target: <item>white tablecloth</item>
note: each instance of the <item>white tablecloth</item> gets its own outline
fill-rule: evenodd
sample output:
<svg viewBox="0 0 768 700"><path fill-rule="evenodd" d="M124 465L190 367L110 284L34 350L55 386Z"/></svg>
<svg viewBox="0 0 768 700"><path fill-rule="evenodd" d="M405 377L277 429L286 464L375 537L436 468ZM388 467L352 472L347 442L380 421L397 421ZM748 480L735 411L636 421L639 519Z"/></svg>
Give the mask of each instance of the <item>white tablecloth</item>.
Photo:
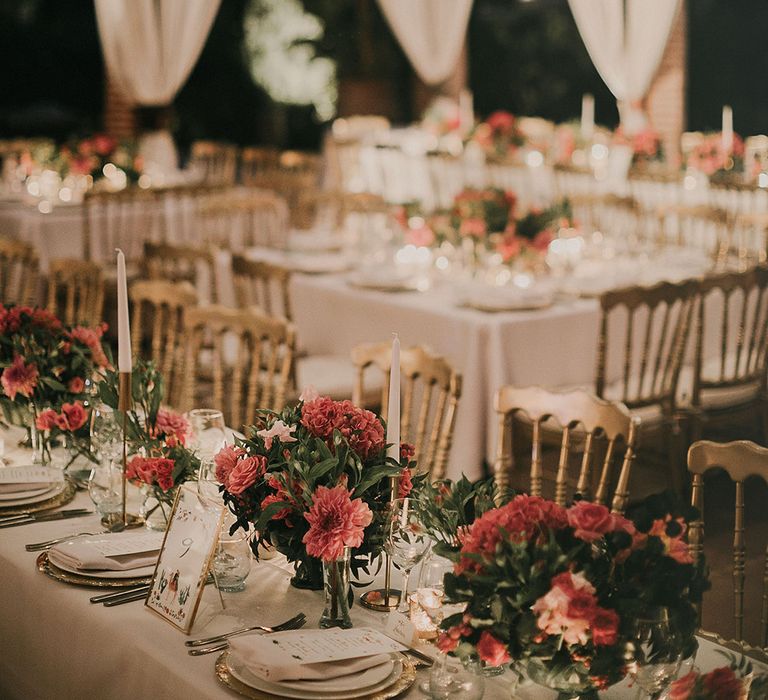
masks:
<svg viewBox="0 0 768 700"><path fill-rule="evenodd" d="M217 654L194 658L187 655L183 634L136 602L111 608L90 604L88 599L99 590L81 588L54 581L36 570L35 560L38 555L24 551L24 544L84 531L95 532L100 528L96 515L64 521L46 522L1 530L0 539L0 697L9 700L80 700L85 697L109 700L135 700L145 698L216 700L239 697L219 684L213 671ZM207 586L191 633L193 637L208 636L249 624L270 624L286 620L302 610L308 615L308 627L316 624L322 609L322 593L294 589L288 584L292 572L282 558L254 564L244 592L223 594L227 608L222 612L216 590ZM513 676L509 673L486 681L485 700L510 699L509 688ZM723 658L713 652L717 646L703 640L696 662L704 671L724 664ZM382 628L386 617L354 605L351 616L355 625ZM556 695L530 683L517 690L521 700L549 700ZM603 693L605 700L629 700L636 693L624 684ZM24 454L13 448L14 439L6 433L6 454L20 464ZM86 493L80 493L68 507L85 507L91 505ZM403 697L419 699L422 695L415 686ZM427 678L428 671L419 671L419 681Z"/></svg>

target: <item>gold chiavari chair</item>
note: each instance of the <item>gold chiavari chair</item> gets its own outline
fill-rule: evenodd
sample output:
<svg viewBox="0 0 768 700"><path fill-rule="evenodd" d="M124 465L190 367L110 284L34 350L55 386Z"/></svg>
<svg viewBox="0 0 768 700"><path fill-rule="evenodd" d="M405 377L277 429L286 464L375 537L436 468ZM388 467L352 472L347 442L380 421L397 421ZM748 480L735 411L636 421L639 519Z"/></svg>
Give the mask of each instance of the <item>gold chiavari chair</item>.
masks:
<svg viewBox="0 0 768 700"><path fill-rule="evenodd" d="M247 186L269 188L274 186L274 175L279 167L280 151L275 147L246 147L241 152L240 175L242 183Z"/></svg>
<svg viewBox="0 0 768 700"><path fill-rule="evenodd" d="M192 144L189 168L200 174L206 184L234 185L237 173L237 160L238 150L236 146L230 144L212 141L198 141Z"/></svg>
<svg viewBox="0 0 768 700"><path fill-rule="evenodd" d="M750 477L754 476L768 482L768 449L745 440L726 443L717 443L709 441L699 441L691 445L688 454L688 468L692 476L692 505L698 509L701 515L700 519L689 524L688 538L689 550L695 561L699 561L704 552L704 474L713 468L723 468L735 485L735 503L733 553L733 578L734 612L738 638L744 639L744 616L746 547L745 540L745 481ZM768 643L768 559L766 559L763 587L760 635L760 646L765 647Z"/></svg>
<svg viewBox="0 0 768 700"><path fill-rule="evenodd" d="M733 230L730 253L731 257L736 259L738 268L742 268L755 263L762 264L768 261L768 212L755 212L748 214L741 214L735 217L733 224Z"/></svg>
<svg viewBox="0 0 768 700"><path fill-rule="evenodd" d="M154 361L165 380L166 401L171 405L178 405L180 398L182 382L181 375L177 374L179 360L184 348L181 344L185 314L191 309L197 306L198 297L194 288L188 281L173 282L159 280L137 280L129 287L129 296L133 312L131 324L132 345L134 352L143 357Z"/></svg>
<svg viewBox="0 0 768 700"><path fill-rule="evenodd" d="M267 315L283 317L289 321L293 321L290 298L290 285L291 271L286 268L262 261L253 261L239 255L232 255L232 270L234 281L237 304L241 308L256 306L262 309Z"/></svg>
<svg viewBox="0 0 768 700"><path fill-rule="evenodd" d="M91 326L97 326L103 319L104 287L104 278L101 266L94 262L75 259L60 259L50 260L48 272L48 288L47 307L67 324L72 325L80 323Z"/></svg>
<svg viewBox="0 0 768 700"><path fill-rule="evenodd" d="M216 287L216 254L213 248L207 246L198 248L164 243L154 243L148 241L144 242L144 258L143 263L145 275L151 279L159 279L176 282L185 281L192 283L197 293L200 303L216 303L217 298Z"/></svg>
<svg viewBox="0 0 768 700"><path fill-rule="evenodd" d="M190 308L185 314L183 339L184 357L179 370L184 379L180 410L188 410L196 406L222 407L227 425L239 429L254 422L257 409L281 410L285 404L295 346L295 333L292 325L283 319L269 317L253 309L235 310L218 306ZM208 385L207 376L212 376L212 386Z"/></svg>
<svg viewBox="0 0 768 700"><path fill-rule="evenodd" d="M693 280L677 284L664 282L651 287L634 286L607 292L600 297L601 317L599 329L595 393L600 398L621 402L642 419L643 443L650 429L660 429L667 446L669 472L677 489L682 491L685 479L680 444L682 417L678 409L676 397L694 306L697 283Z"/></svg>
<svg viewBox="0 0 768 700"><path fill-rule="evenodd" d="M444 358L434 355L423 347L417 346L400 351L400 372L403 385L401 419L401 441L413 443L420 471L429 473L432 479L442 478L445 473L452 443L456 412L462 389L462 377ZM351 355L356 371L356 377L352 398L355 404L364 405L366 399L365 378L366 368L373 366L380 370L383 382L380 394L381 415L387 416L389 395L389 375L391 367L391 343L361 345L353 348Z"/></svg>
<svg viewBox="0 0 768 700"><path fill-rule="evenodd" d="M35 299L39 274L39 262L37 253L34 247L20 241L0 237L0 303L7 304L33 304Z"/></svg>
<svg viewBox="0 0 768 700"><path fill-rule="evenodd" d="M542 496L545 477L543 431L554 428L562 432L555 475L554 500L562 506L575 494L602 504L610 503L613 512L623 513L628 501L630 474L635 455L638 421L623 404L603 400L584 391L553 392L540 387L519 388L507 385L498 391L495 398L495 410L499 419L497 454L494 470L495 479L501 493L510 488L514 465L514 418L521 413L532 425L530 483L530 494ZM625 444L621 465L617 479L612 473L617 443ZM568 475L572 457L581 453L579 475L575 482ZM601 438L607 443L599 474L595 468L598 442Z"/></svg>
<svg viewBox="0 0 768 700"><path fill-rule="evenodd" d="M729 213L722 209L707 205L693 206L673 205L660 208L658 212L659 222L659 230L658 246L673 245L705 253L712 259L713 264L723 266L727 263L732 247L732 222Z"/></svg>
<svg viewBox="0 0 768 700"><path fill-rule="evenodd" d="M693 440L701 438L705 425L708 429L719 422L726 422L735 413L754 412L756 408L762 415L764 430L768 436L768 397L766 390L768 315L768 266L758 266L743 272L731 272L707 276L698 283L699 300L696 314L694 367L689 408ZM709 358L705 357L708 346L716 348L716 354Z"/></svg>

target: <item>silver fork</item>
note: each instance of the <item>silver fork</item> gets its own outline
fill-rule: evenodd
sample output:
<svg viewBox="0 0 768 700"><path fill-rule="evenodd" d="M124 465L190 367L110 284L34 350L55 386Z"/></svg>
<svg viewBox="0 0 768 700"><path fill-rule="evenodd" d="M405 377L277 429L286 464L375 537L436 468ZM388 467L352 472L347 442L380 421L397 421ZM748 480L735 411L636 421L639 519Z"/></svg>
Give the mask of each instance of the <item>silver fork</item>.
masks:
<svg viewBox="0 0 768 700"><path fill-rule="evenodd" d="M304 613L301 613L287 621L273 627L261 626L253 626L233 631L225 634L198 640L188 640L184 645L196 647L188 650L188 653L193 656L203 655L226 649L228 646L228 639L233 636L241 634L250 631L261 630L268 633L298 629L304 626L306 622L306 617ZM216 643L212 646L203 646L211 643Z"/></svg>
<svg viewBox="0 0 768 700"><path fill-rule="evenodd" d="M85 536L90 536L108 533L107 529L96 533L90 532L83 532L45 541L25 545L25 550L29 552L34 552L48 549L57 544L75 538Z"/></svg>

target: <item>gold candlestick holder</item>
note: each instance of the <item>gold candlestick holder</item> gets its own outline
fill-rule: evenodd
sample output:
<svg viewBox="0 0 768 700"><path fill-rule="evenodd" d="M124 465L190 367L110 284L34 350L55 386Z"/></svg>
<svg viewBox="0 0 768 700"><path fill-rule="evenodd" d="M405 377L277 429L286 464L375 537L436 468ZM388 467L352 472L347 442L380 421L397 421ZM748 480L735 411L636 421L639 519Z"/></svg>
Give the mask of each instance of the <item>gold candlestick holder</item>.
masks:
<svg viewBox="0 0 768 700"><path fill-rule="evenodd" d="M384 557L385 579L383 588L370 590L360 596L360 604L365 607L372 610L382 612L391 612L397 609L402 593L399 589L391 588L392 563L390 554L385 553ZM396 500L398 491L399 481L399 476L390 477L390 506Z"/></svg>
<svg viewBox="0 0 768 700"><path fill-rule="evenodd" d="M127 480L126 476L127 468L127 437L128 413L131 409L132 405L131 372L119 372L119 382L118 409L122 416L122 462L121 521L118 528L123 529L131 527L136 527L143 523L142 519L137 516L127 512Z"/></svg>

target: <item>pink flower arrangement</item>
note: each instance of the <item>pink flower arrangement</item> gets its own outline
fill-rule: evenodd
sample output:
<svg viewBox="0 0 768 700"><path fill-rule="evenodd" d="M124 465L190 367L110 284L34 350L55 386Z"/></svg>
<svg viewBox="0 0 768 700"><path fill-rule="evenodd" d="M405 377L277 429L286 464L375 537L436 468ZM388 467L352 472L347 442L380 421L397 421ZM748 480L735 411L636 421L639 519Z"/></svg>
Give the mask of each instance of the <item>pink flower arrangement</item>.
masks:
<svg viewBox="0 0 768 700"><path fill-rule="evenodd" d="M185 446L189 436L191 428L187 419L179 413L169 409L164 408L160 408L157 413L154 429L156 436L162 435L167 445L172 446L178 445Z"/></svg>
<svg viewBox="0 0 768 700"><path fill-rule="evenodd" d="M33 363L26 363L23 357L16 355L13 360L12 364L4 369L0 378L0 383L5 394L13 401L18 394L27 398L31 398L38 382L39 374L37 366Z"/></svg>
<svg viewBox="0 0 768 700"><path fill-rule="evenodd" d="M740 160L744 155L744 143L738 134L733 133L733 145L730 153L726 152L721 133L706 134L687 156L686 164L688 168L702 172L709 177L719 171L727 169L729 159Z"/></svg>
<svg viewBox="0 0 768 700"><path fill-rule="evenodd" d="M58 413L52 409L48 409L44 410L38 414L35 420L35 425L38 430L50 430L57 429L72 432L78 430L85 425L89 415L80 401L72 403L64 403L62 407L62 411Z"/></svg>
<svg viewBox="0 0 768 700"><path fill-rule="evenodd" d="M102 324L99 328L91 328L80 326L74 327L70 333L71 338L79 341L90 349L93 361L99 368L108 368L110 365L102 346L101 342L101 338L107 327L106 324Z"/></svg>
<svg viewBox="0 0 768 700"><path fill-rule="evenodd" d="M175 486L173 475L175 464L174 460L166 457L150 457L134 456L126 466L126 478L135 483L142 483L158 487L165 493Z"/></svg>
<svg viewBox="0 0 768 700"><path fill-rule="evenodd" d="M346 438L350 446L363 460L384 449L385 438L383 425L376 415L369 411L356 406L349 400L335 401L328 397L318 397L317 399L304 403L301 410L301 424L315 436L324 439L332 449L333 443L333 431L337 430Z"/></svg>
<svg viewBox="0 0 768 700"><path fill-rule="evenodd" d="M246 455L244 448L227 445L218 452L214 458L216 480L222 484L226 484L228 480L229 475L233 470L237 464L238 459Z"/></svg>
<svg viewBox="0 0 768 700"><path fill-rule="evenodd" d="M548 593L536 601L532 608L537 618L537 625L544 635L561 636L565 644L574 645L586 645L590 638L596 646L615 644L617 640L619 619L615 611L600 607L597 602L594 586L580 573L564 572L552 578L552 587Z"/></svg>
<svg viewBox="0 0 768 700"><path fill-rule="evenodd" d="M668 693L669 700L747 700L748 692L748 686L731 667L721 667L704 674L692 671L672 683Z"/></svg>
<svg viewBox="0 0 768 700"><path fill-rule="evenodd" d="M351 499L349 491L343 486L329 488L319 485L312 496L312 505L304 517L311 526L302 539L309 555L329 561L341 558L345 547L358 547L362 544L364 529L372 522L372 514L368 506L360 499Z"/></svg>

